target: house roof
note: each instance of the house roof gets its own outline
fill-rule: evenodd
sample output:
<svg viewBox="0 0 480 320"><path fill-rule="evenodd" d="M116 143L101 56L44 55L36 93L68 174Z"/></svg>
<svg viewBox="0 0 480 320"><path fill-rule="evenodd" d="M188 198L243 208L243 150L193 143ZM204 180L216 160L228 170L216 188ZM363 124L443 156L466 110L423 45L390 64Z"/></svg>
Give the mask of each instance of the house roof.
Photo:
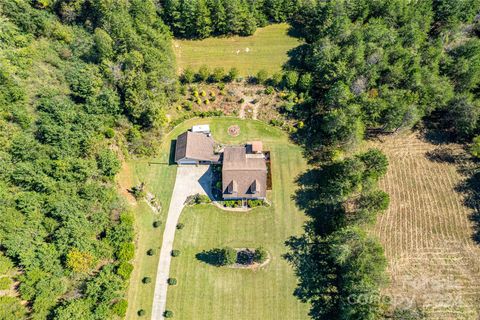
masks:
<svg viewBox="0 0 480 320"><path fill-rule="evenodd" d="M267 170L266 163L264 158L251 158L247 156L245 147L225 147L223 157L222 175L223 197L224 199L235 198L262 198L266 197Z"/></svg>
<svg viewBox="0 0 480 320"><path fill-rule="evenodd" d="M182 159L186 158L191 159L202 161L218 161L220 156L214 153L214 147L215 143L212 137L207 135L203 133L199 133L187 131L177 137L176 147L175 152L175 161L177 162Z"/></svg>

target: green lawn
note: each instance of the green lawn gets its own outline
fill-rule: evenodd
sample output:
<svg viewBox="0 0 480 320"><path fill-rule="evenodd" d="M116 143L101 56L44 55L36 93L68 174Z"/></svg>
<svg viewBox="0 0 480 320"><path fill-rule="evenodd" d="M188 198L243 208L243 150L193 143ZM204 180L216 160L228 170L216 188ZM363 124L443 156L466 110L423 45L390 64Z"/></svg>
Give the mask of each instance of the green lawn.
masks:
<svg viewBox="0 0 480 320"><path fill-rule="evenodd" d="M160 199L162 206L162 212L159 214L154 213L146 203L142 201L132 208L135 214L136 244L136 254L134 262L134 270L132 274L128 294L128 298L129 306L126 319L136 319L138 310L143 309L150 315L152 303L159 251L161 244L164 224L173 187L176 171L174 166L169 166L161 164L153 164L149 165L147 161L128 161L133 179L133 183L138 184L140 181L145 182L148 190L153 193ZM162 221L162 226L158 228L153 228L153 223L156 219ZM150 284L143 284L142 279L147 276L153 279ZM149 256L145 253L151 248L155 249L157 253L153 256ZM151 159L152 162L160 162L165 160L163 157L158 159Z"/></svg>
<svg viewBox="0 0 480 320"><path fill-rule="evenodd" d="M177 64L180 71L187 67L191 67L196 71L203 63L210 68L221 67L228 69L232 67L238 68L242 76L252 75L261 69L265 69L271 74L281 70L282 65L288 60L287 52L302 43L297 39L287 35L288 24L274 24L257 30L254 35L247 37L241 37L237 36L220 38L210 38L202 40L178 40L174 41L174 51L176 55Z"/></svg>
<svg viewBox="0 0 480 320"><path fill-rule="evenodd" d="M296 279L291 268L280 256L286 251L284 242L289 236L301 233L301 227L304 221L304 215L298 211L291 199L295 186L293 180L298 174L306 169L306 164L302 156L300 147L291 144L283 132L260 122L227 118L188 121L175 131L182 130L196 123L210 123L213 135L217 141L225 143L238 143L260 138L272 155L273 191L268 195L273 204L270 208L256 209L248 213L227 212L208 205L187 208L182 214L181 221L185 224L185 228L177 232L174 248L181 250L181 255L172 261L171 276L178 278L178 285L168 289L167 308L174 311L176 319L206 319L210 320L219 319L307 319L308 306L299 302L293 295L296 283ZM237 247L256 247L262 245L269 251L272 257L271 261L264 269L256 271L213 267L197 260L195 255L203 250L227 245ZM238 124L242 130L240 136L235 138L229 137L226 130L232 124Z"/></svg>

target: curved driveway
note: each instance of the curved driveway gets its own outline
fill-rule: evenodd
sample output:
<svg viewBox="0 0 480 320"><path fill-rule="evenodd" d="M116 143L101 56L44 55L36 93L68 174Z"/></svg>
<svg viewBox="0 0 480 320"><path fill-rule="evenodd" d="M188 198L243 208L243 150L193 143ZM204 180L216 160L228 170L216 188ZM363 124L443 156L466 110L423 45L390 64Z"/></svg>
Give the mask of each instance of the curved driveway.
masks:
<svg viewBox="0 0 480 320"><path fill-rule="evenodd" d="M212 176L209 165L189 166L179 166L177 169L176 179L171 199L168 213L163 236L157 271L152 309L152 320L164 319L163 313L165 311L168 285L167 281L169 276L170 265L176 227L186 199L190 195L197 194L197 193L210 195L211 178Z"/></svg>

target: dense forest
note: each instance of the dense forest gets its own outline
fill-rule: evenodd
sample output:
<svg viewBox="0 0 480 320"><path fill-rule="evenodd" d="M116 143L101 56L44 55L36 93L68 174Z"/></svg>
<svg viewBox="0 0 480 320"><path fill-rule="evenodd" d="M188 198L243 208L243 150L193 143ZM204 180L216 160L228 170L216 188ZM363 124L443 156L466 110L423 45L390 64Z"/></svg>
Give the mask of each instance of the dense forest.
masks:
<svg viewBox="0 0 480 320"><path fill-rule="evenodd" d="M386 278L386 263L381 244L364 231L389 204L389 195L378 189L377 182L387 171L388 161L379 150L358 151L364 138L419 126L442 131L451 139L470 144L473 156L480 157L480 0L439 0L417 1L391 0L187 0L136 0L122 1L100 0L1 0L0 8L0 279L18 280L18 297L13 294L0 297L0 319L122 319L126 311L125 289L133 267L133 218L115 191L113 178L120 169L121 158L130 154L147 155L152 153L167 121L165 110L176 96L177 84L170 35L192 39L226 35L250 35L259 27L269 23L289 21L293 32L306 42L293 51L286 72L271 79L259 71L257 81L285 91L297 91L300 100L286 111L301 123L292 137L303 146L314 168L297 178L301 189L294 195L297 203L310 217L303 235L287 240L289 252L284 256L294 267L299 280L296 297L312 305L310 314L313 319L338 319L422 318L422 313L415 310L393 310L380 298L368 303L350 303L351 296L379 297ZM183 82L193 82L193 71L186 70Z"/></svg>
<svg viewBox="0 0 480 320"><path fill-rule="evenodd" d="M0 297L0 319L62 319L109 319L122 318L126 311L125 290L133 267L129 262L133 257L133 217L125 208L114 187L113 178L120 168L120 156L129 153L149 154L152 149L148 136L156 136L165 120L164 109L169 102L175 81L169 31L158 16L153 1L136 0L128 1L51 1L1 0L0 5L0 275L7 274L19 281L17 298L14 294ZM20 300L28 301L26 307Z"/></svg>
<svg viewBox="0 0 480 320"><path fill-rule="evenodd" d="M301 0L160 0L161 14L165 22L171 29L174 35L179 38L196 39L202 39L210 36L233 35L249 36L253 34L257 27L262 27L270 23L285 22L297 9Z"/></svg>
<svg viewBox="0 0 480 320"><path fill-rule="evenodd" d="M300 282L295 293L302 301L312 303L310 314L314 319L419 319L425 317L421 310L399 308L392 310L387 301L381 298L379 290L385 282L385 260L382 248L377 240L363 231L388 204L388 195L376 189L376 181L385 172L386 160L377 150L356 154L366 137L393 133L399 130L416 126L442 133L443 139L468 143L473 139L472 154L478 156L480 138L476 137L480 132L480 22L477 15L480 11L480 1L452 1L444 0L422 1L352 1L306 1L289 20L295 32L305 40L305 44L295 50L290 66L303 75L308 74L312 76L312 84L305 102L296 108L295 116L305 123L296 135L296 139L304 145L311 162L317 166L299 178L300 190L296 196L297 202L312 219L305 227L305 235L291 238L287 243L291 250L286 257L294 266ZM364 170L373 176L365 177ZM357 304L358 299L367 299Z"/></svg>
<svg viewBox="0 0 480 320"><path fill-rule="evenodd" d="M442 119L441 126L459 139L470 139L479 132L478 117L480 69L480 25L476 18L480 1L418 1L414 3L400 1L312 1L303 6L291 20L291 24L307 43L298 52L294 62L300 69L313 75L314 86L311 95L314 103L307 103L308 112L304 116L317 125L309 126L308 140L314 143L317 157L335 157L335 152L348 150L358 145L366 134L387 133L414 126L422 118L435 114Z"/></svg>

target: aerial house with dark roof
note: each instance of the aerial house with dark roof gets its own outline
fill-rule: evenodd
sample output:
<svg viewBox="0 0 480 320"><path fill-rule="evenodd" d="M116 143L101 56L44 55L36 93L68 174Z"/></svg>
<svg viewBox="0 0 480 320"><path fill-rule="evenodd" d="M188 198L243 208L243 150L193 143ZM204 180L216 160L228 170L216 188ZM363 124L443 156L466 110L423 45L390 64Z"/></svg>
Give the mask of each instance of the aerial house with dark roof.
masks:
<svg viewBox="0 0 480 320"><path fill-rule="evenodd" d="M243 199L266 199L267 174L267 168L264 156L260 153L247 153L247 149L249 149L251 145L245 146L225 147L223 154L222 177L222 195L224 200Z"/></svg>
<svg viewBox="0 0 480 320"><path fill-rule="evenodd" d="M195 164L205 164L218 163L219 161L220 155L214 153L215 143L211 135L201 132L187 131L178 136L176 143L175 156L175 162L180 165Z"/></svg>
<svg viewBox="0 0 480 320"><path fill-rule="evenodd" d="M222 163L222 196L224 200L262 199L266 199L267 179L267 168L265 156L263 152L263 146L261 141L253 141L241 146L225 146L222 154L215 153L215 142L211 135L208 126L195 126L191 131L187 131L178 136L176 144L175 155L175 161L180 165L188 165L213 164Z"/></svg>

